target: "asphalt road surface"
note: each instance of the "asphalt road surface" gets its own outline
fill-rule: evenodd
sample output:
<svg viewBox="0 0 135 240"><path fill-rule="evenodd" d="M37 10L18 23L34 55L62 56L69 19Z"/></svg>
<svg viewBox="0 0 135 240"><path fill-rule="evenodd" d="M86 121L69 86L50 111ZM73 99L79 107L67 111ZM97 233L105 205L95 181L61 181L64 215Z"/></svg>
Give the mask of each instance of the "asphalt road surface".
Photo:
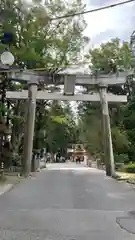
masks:
<svg viewBox="0 0 135 240"><path fill-rule="evenodd" d="M135 191L132 187L125 183L120 183L105 176L104 172L93 169L89 169L80 165L68 164L56 164L48 165L48 169L44 170L36 175L37 176L27 180L18 185L12 190L0 196L0 240L83 240L135 240Z"/></svg>

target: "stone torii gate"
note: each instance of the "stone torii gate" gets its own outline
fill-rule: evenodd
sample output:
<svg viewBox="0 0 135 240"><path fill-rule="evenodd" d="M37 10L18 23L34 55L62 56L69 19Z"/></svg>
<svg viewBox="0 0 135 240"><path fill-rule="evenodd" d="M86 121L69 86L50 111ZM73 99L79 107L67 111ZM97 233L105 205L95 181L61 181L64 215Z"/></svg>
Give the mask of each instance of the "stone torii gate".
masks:
<svg viewBox="0 0 135 240"><path fill-rule="evenodd" d="M13 92L7 91L6 95L7 99L28 99L28 110L26 126L25 135L24 155L25 169L25 174L29 176L31 169L31 164L33 144L34 127L35 123L35 118L36 100L47 100L78 101L82 101L97 102L101 103L102 112L103 134L104 149L106 169L106 174L109 176L114 176L115 174L114 161L112 141L110 123L109 112L108 107L108 103L127 103L127 95L115 95L107 93L107 89L108 85L123 85L126 81L126 73L121 73L104 75L102 74L97 76L97 75L82 74L78 75L72 74L64 74L50 75L47 73L39 73L27 71L22 72L12 72L8 73L8 78L15 81L20 82L28 82L28 91L24 90L19 92ZM40 81L47 85L64 85L64 93L57 92L37 91L37 87ZM89 94L74 94L75 85L79 86L83 86L90 85L99 89L98 92L93 93Z"/></svg>

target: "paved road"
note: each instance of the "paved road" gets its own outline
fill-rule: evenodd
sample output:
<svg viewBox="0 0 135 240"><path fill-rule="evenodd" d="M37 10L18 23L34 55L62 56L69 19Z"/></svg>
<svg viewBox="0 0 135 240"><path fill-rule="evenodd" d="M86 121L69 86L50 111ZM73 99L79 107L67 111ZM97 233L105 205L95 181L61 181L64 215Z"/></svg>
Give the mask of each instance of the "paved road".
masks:
<svg viewBox="0 0 135 240"><path fill-rule="evenodd" d="M105 177L103 172L93 169L89 169L80 165L70 164L49 164L47 169L37 174L37 178L32 178L25 181L20 185L16 186L13 190L0 196L0 239L5 240L78 240L131 240L135 239L135 235L128 232L135 233L135 223L134 212L131 215L128 211L135 211L135 190L125 183L119 183L112 179ZM125 230L121 228L127 228Z"/></svg>

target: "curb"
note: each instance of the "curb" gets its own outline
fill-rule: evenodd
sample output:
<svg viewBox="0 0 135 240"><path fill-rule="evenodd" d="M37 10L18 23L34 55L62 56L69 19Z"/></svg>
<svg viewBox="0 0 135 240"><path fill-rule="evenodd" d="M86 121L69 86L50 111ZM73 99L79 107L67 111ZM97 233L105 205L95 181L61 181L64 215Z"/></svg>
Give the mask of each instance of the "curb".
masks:
<svg viewBox="0 0 135 240"><path fill-rule="evenodd" d="M18 179L15 183L11 184L12 183L0 185L0 196L7 192L12 191L10 190L14 189L15 186L19 184L20 184L20 182L19 177Z"/></svg>
<svg viewBox="0 0 135 240"><path fill-rule="evenodd" d="M133 184L131 185L135 185L135 180L131 180L130 179L126 180L127 182L127 183Z"/></svg>
<svg viewBox="0 0 135 240"><path fill-rule="evenodd" d="M13 184L6 184L0 185L0 196L7 192L11 191L16 185L20 183L20 181L17 181ZM46 166L40 166L42 167L38 169L37 173L41 171L42 169L46 169ZM33 177L33 173L32 175L27 178L32 178Z"/></svg>
<svg viewBox="0 0 135 240"><path fill-rule="evenodd" d="M115 178L116 181L120 182L124 182L128 184L134 189L135 189L135 180L123 178Z"/></svg>
<svg viewBox="0 0 135 240"><path fill-rule="evenodd" d="M3 188L3 190L0 190L0 196L9 191L17 184L6 184L2 186L0 186L0 188Z"/></svg>

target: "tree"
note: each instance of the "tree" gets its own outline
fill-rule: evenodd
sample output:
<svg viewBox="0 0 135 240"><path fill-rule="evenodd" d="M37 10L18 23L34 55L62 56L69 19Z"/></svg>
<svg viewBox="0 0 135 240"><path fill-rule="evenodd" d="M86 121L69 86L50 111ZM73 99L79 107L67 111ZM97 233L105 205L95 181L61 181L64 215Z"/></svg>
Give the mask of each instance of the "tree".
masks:
<svg viewBox="0 0 135 240"><path fill-rule="evenodd" d="M125 129L126 129L129 141L129 147L130 145L129 152L129 156L131 161L135 161L135 95L133 95L132 98L129 99L128 103L125 107L123 111L123 121Z"/></svg>
<svg viewBox="0 0 135 240"><path fill-rule="evenodd" d="M79 120L78 125L80 136L80 140L83 144L84 142L85 147L88 151L90 155L96 156L102 153L102 149L101 132L101 122L100 109L95 105L90 104L92 103L81 103L78 109L79 116Z"/></svg>
<svg viewBox="0 0 135 240"><path fill-rule="evenodd" d="M120 70L128 69L131 65L131 62L129 45L126 41L121 44L119 39L117 37L116 39L112 39L112 40L106 43L101 44L99 48L90 49L89 53L86 57L86 58L91 60L90 68L93 70L103 71L105 73L116 72L117 69Z"/></svg>
<svg viewBox="0 0 135 240"><path fill-rule="evenodd" d="M83 16L64 18L66 19L50 20L53 18L58 17L61 15L66 15L71 14L77 11L79 12L83 10L84 6L80 0L76 0L71 2L59 0L57 1L46 1L41 5L41 1L34 1L34 4L28 4L21 0L8 0L6 1L2 0L0 4L3 20L0 26L0 33L11 31L14 35L14 42L10 49L15 57L15 65L23 68L24 67L30 69L41 68L54 73L66 67L67 65L72 63L79 54L82 46L85 44L86 40L83 36L83 31L86 25ZM38 146L37 140L43 129L46 125L42 122L45 120L45 115L43 107L46 107L46 102L42 100L42 104L37 103L37 114L36 118L42 121L36 120L36 125L35 142ZM14 118L10 116L11 127L13 124L12 130L15 131L12 135L12 139L17 143L17 135L15 129L18 129L14 126L18 123L19 118ZM15 103L9 106L11 113L16 112L16 116L19 116L22 111L20 108L17 108L18 103ZM2 89L4 97L6 88L11 89L11 85L8 83L8 86L3 85ZM2 110L6 105L6 100L3 96L2 103ZM46 87L44 83L40 83L39 89L45 89ZM7 46L0 44L0 51L2 52ZM18 86L23 89L27 89L26 85L22 84ZM22 140L24 131L22 127L22 133L19 132ZM5 73L3 77L3 83L8 82L4 80L6 76ZM5 113L6 115L7 110L6 108Z"/></svg>
<svg viewBox="0 0 135 240"><path fill-rule="evenodd" d="M94 71L101 72L105 74L112 73L116 73L117 70L122 71L126 69L130 68L130 62L131 64L129 45L127 42L120 43L120 40L116 38L106 43L101 44L99 48L90 49L89 53L85 56L90 63L89 66L92 72ZM86 141L88 146L89 152L94 155L97 151L101 156L103 147L102 148L101 133L101 117L100 113L99 106L94 106L91 104L85 103L81 103L81 107L79 107L79 115L83 124L82 129L83 141ZM122 107L110 104L109 109L111 121L112 132L112 136L114 151L116 154L127 153L128 151L129 143L126 132L123 125L123 111ZM108 91L117 94L126 94L125 90L120 86L114 86L112 87L108 87ZM91 89L87 88L86 91L91 93ZM83 107L83 116L81 113Z"/></svg>
<svg viewBox="0 0 135 240"><path fill-rule="evenodd" d="M3 0L1 4L6 12L8 12L8 21L5 20L1 26L1 31L7 31L9 30L14 33L15 37L15 44L11 49L16 58L16 64L30 68L43 67L46 69L57 70L60 68L64 67L73 61L78 54L85 40L82 33L86 25L84 20L82 16L75 18L72 17L53 21L50 20L50 18L54 18L58 16L62 13L62 15L67 15L85 9L80 0L75 1L70 3L65 1L60 0L56 2L54 1L45 1L42 7L40 4L36 5L29 6L21 0L7 0L6 2ZM1 49L5 49L5 46L1 45Z"/></svg>
<svg viewBox="0 0 135 240"><path fill-rule="evenodd" d="M67 110L67 106L63 106L56 101L54 101L53 104L50 109L47 125L46 131L47 139L46 139L48 147L50 152L54 154L55 153L59 150L61 151L61 154L65 154L68 147L69 143L73 143L74 139L75 127L76 126L74 121L72 117L70 116L72 115L69 108Z"/></svg>

